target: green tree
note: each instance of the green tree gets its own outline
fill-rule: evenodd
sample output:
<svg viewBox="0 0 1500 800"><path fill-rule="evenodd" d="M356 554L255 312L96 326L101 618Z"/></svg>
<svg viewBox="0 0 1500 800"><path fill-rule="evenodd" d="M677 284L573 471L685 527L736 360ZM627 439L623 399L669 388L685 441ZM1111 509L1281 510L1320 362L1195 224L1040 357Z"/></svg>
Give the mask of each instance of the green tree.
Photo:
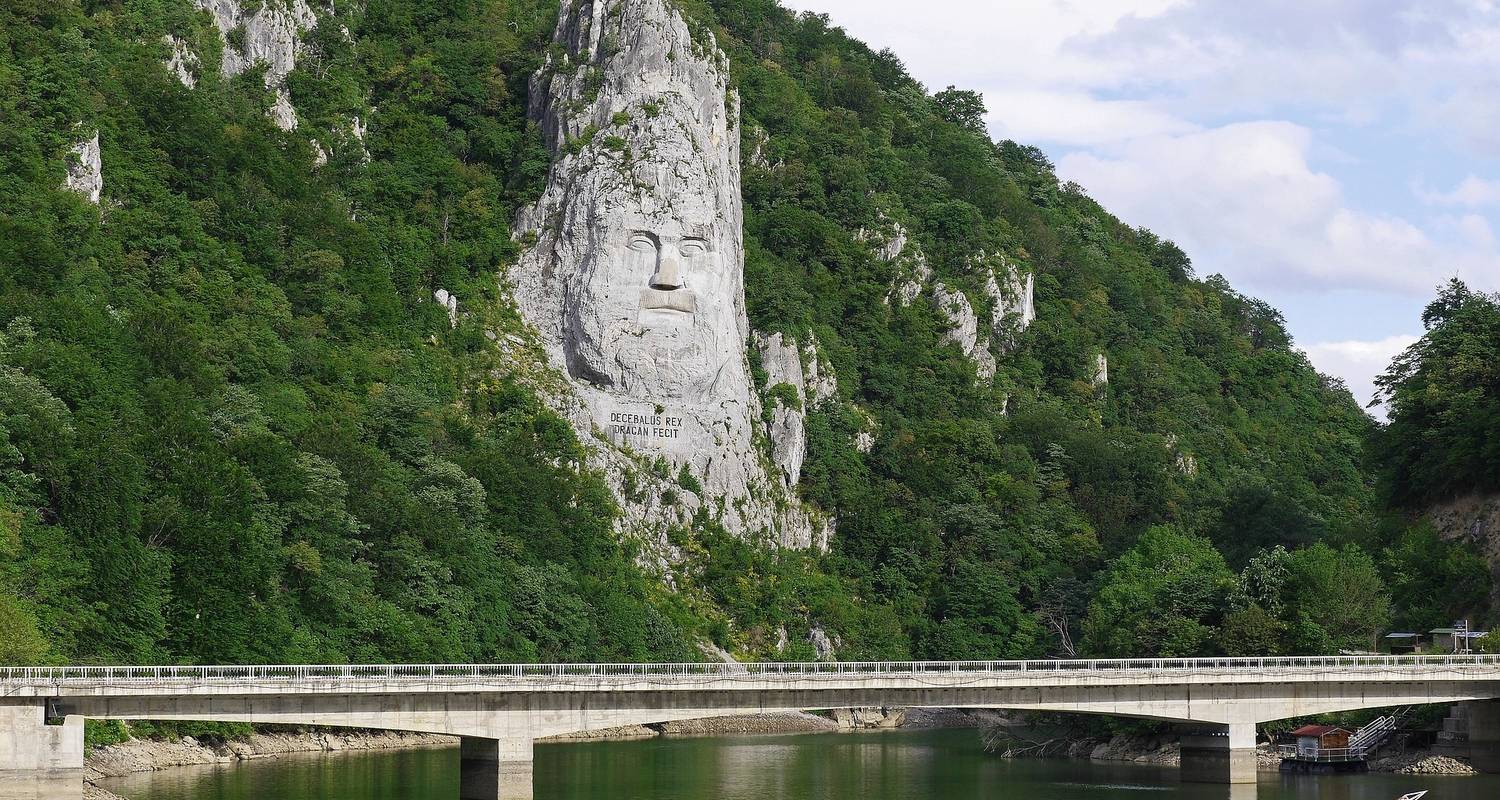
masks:
<svg viewBox="0 0 1500 800"><path fill-rule="evenodd" d="M1423 311L1423 322L1427 329L1423 337L1395 358L1386 372L1376 380L1379 400L1388 404L1390 423L1375 439L1374 451L1385 491L1393 503L1413 509L1469 491L1500 489L1500 297L1474 292L1456 278L1441 289L1437 298Z"/></svg>
<svg viewBox="0 0 1500 800"><path fill-rule="evenodd" d="M1215 627L1221 618L1235 580L1221 556L1206 539L1181 533L1166 526L1153 527L1104 574L1085 621L1084 646L1089 653L1113 657L1202 655L1209 651Z"/></svg>
<svg viewBox="0 0 1500 800"><path fill-rule="evenodd" d="M950 85L946 90L936 93L933 97L934 104L940 116L946 121L965 129L981 133L985 131L984 118L987 112L982 96L977 92L969 90L960 90Z"/></svg>
<svg viewBox="0 0 1500 800"><path fill-rule="evenodd" d="M1372 557L1357 546L1349 545L1337 550L1322 542L1290 554L1288 583L1289 608L1299 615L1301 630L1297 635L1305 642L1327 642L1336 648L1374 650L1378 636L1388 623L1391 615L1390 597Z"/></svg>

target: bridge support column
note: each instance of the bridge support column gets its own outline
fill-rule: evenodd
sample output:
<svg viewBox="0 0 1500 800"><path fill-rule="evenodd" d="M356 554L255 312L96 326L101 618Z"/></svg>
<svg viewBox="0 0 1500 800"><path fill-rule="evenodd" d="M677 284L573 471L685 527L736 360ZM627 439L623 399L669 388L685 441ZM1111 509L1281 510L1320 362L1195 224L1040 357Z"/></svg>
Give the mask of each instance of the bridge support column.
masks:
<svg viewBox="0 0 1500 800"><path fill-rule="evenodd" d="M460 800L530 800L533 796L533 778L532 769L533 747L532 740L515 738L493 739L474 737L462 737L460 744Z"/></svg>
<svg viewBox="0 0 1500 800"><path fill-rule="evenodd" d="M64 782L76 781L81 792L84 763L83 720L78 716L67 717L61 725L46 725L48 711L45 699L0 699L0 781L25 779Z"/></svg>
<svg viewBox="0 0 1500 800"><path fill-rule="evenodd" d="M1469 754L1471 764L1476 770L1487 773L1500 773L1500 700L1466 702L1464 705L1467 719Z"/></svg>
<svg viewBox="0 0 1500 800"><path fill-rule="evenodd" d="M1180 736L1181 748L1180 771L1182 781L1189 782L1231 784L1254 784L1257 778L1256 732L1254 723L1236 723L1228 725L1214 725L1185 728Z"/></svg>

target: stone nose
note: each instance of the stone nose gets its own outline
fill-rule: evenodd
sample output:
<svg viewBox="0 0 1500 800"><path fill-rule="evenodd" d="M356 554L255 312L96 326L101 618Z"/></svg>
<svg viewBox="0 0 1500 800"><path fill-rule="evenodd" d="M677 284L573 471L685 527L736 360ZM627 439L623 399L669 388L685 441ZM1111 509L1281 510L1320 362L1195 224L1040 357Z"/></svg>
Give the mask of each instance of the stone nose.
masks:
<svg viewBox="0 0 1500 800"><path fill-rule="evenodd" d="M651 288L669 290L680 288L682 284L679 274L677 259L673 256L663 255L660 261L655 275L651 276L650 283Z"/></svg>

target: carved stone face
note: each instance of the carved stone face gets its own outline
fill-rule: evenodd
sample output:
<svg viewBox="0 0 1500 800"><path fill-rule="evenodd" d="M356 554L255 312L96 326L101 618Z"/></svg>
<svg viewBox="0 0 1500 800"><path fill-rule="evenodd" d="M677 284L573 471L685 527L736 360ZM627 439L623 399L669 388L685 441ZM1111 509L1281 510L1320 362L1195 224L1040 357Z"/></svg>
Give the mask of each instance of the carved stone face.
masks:
<svg viewBox="0 0 1500 800"><path fill-rule="evenodd" d="M642 231L631 234L628 257L642 260L651 274L647 286L640 294L641 323L644 327L675 326L687 321L697 312L696 292L686 285L687 277L706 269L712 270L710 245L707 240L699 237L684 237L676 241L663 241L654 234Z"/></svg>
<svg viewBox="0 0 1500 800"><path fill-rule="evenodd" d="M736 277L720 257L726 246L733 252L735 240L711 224L682 221L658 205L607 227L609 240L597 243L584 257L576 293L570 299L568 364L573 375L614 393L642 399L707 402L716 398L719 375L724 365L738 356L739 329L735 299L739 290Z"/></svg>

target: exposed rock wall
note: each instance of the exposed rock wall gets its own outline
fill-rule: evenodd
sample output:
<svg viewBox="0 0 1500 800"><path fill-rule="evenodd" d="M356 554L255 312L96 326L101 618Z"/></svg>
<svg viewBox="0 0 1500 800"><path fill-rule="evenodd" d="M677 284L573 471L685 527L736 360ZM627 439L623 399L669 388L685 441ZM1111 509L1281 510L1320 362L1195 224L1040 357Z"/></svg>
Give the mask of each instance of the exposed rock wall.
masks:
<svg viewBox="0 0 1500 800"><path fill-rule="evenodd" d="M1002 260L1004 275L1003 287L994 269L989 270L986 283L986 293L992 301L991 329L1007 341L1025 331L1036 319L1034 295L1034 275L1028 273L1023 279L1012 263Z"/></svg>
<svg viewBox="0 0 1500 800"><path fill-rule="evenodd" d="M532 80L530 107L556 157L542 199L520 213L516 230L534 235L535 243L506 275L522 317L537 332L551 364L568 378L570 396L557 401L585 440L598 444L596 461L621 497L626 526L660 537L666 526L685 523L702 508L734 532L749 536L763 532L787 547L823 546L827 533L789 494L801 459L788 449L779 469L759 443L761 408L744 349L750 334L744 303L738 99L729 87L727 59L707 32L694 33L668 0L571 0L564 2L555 35L555 55ZM684 466L699 486L652 477L643 466L665 458L676 475ZM787 440L796 435L787 417Z"/></svg>
<svg viewBox="0 0 1500 800"><path fill-rule="evenodd" d="M264 79L266 87L275 92L275 99L269 113L274 123L288 131L297 128L297 118L284 84L286 77L294 70L301 45L301 35L316 25L317 16L305 0L264 0L251 4L238 0L194 0L195 5L211 13L223 44L220 69L225 77L235 76L258 64L266 64Z"/></svg>
<svg viewBox="0 0 1500 800"><path fill-rule="evenodd" d="M101 200L103 184L103 174L99 133L95 131L92 136L76 143L69 151L65 159L67 168L63 188L78 194L97 206Z"/></svg>
<svg viewBox="0 0 1500 800"><path fill-rule="evenodd" d="M981 382L987 382L994 377L997 367L997 362L990 348L990 336L988 331L981 332L978 318L969 299L961 290L939 283L934 289L933 299L937 309L944 315L950 326L944 340L956 344L965 355L975 363L976 371Z"/></svg>
<svg viewBox="0 0 1500 800"><path fill-rule="evenodd" d="M1463 542L1480 554L1487 562L1495 579L1490 602L1500 608L1500 493L1490 494L1472 494L1432 506L1425 515L1441 537L1447 540Z"/></svg>
<svg viewBox="0 0 1500 800"><path fill-rule="evenodd" d="M806 433L804 416L806 405L806 383L799 352L794 341L787 340L780 332L768 336L756 333L755 340L767 376L766 387L769 391L789 386L793 396L789 398L773 392L770 400L772 417L769 429L773 459L790 485L795 485L800 478L800 472L806 453Z"/></svg>
<svg viewBox="0 0 1500 800"><path fill-rule="evenodd" d="M174 36L164 36L164 42L171 50L165 65L183 85L190 89L196 87L197 79L197 71L200 65L200 60L186 41Z"/></svg>
<svg viewBox="0 0 1500 800"><path fill-rule="evenodd" d="M901 266L901 274L892 285L884 300L887 305L895 302L907 308L921 295L932 278L932 271L921 248L910 241L908 232L901 224L882 216L879 227L873 230L861 229L856 236L871 245L874 254L878 259Z"/></svg>

